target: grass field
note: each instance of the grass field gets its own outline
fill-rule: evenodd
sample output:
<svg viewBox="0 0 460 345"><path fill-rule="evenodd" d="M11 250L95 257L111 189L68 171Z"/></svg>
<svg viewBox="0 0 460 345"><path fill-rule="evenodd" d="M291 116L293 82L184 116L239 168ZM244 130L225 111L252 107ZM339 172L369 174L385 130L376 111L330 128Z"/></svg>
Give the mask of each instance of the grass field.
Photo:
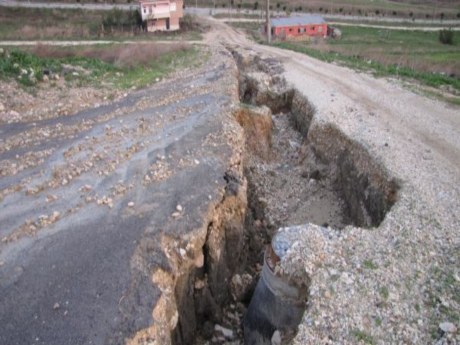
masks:
<svg viewBox="0 0 460 345"><path fill-rule="evenodd" d="M66 40L95 39L101 38L118 40L122 39L175 40L200 40L202 29L190 16L183 17L182 29L176 32L160 33L145 33L140 29L136 11L123 11L119 10L109 11L102 11L75 9L16 8L4 7L0 6L0 40L27 40L50 39Z"/></svg>
<svg viewBox="0 0 460 345"><path fill-rule="evenodd" d="M139 88L150 84L176 70L188 67L199 66L206 58L198 48L184 44L162 44L152 43L150 44L111 45L70 47L59 47L39 46L22 50L14 49L5 51L0 57L0 77L8 79L14 78L21 84L28 87L32 87L44 79L45 72L64 76L67 82L77 86L91 85L96 86L104 84L118 89Z"/></svg>

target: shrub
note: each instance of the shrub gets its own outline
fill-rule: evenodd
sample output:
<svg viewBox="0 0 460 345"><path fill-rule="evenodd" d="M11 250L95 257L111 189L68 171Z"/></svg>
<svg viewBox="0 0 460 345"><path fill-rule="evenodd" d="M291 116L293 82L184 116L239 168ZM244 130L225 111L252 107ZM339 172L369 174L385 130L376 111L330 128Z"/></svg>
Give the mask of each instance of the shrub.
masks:
<svg viewBox="0 0 460 345"><path fill-rule="evenodd" d="M444 44L448 44L451 45L453 44L454 32L452 29L443 29L439 31L439 41Z"/></svg>

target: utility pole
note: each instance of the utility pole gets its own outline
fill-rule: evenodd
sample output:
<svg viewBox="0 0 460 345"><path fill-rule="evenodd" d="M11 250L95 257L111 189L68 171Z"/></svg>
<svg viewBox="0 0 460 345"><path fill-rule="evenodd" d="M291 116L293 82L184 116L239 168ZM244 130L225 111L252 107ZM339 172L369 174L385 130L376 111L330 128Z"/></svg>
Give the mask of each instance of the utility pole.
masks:
<svg viewBox="0 0 460 345"><path fill-rule="evenodd" d="M266 18L267 42L269 45L271 42L271 33L270 16L270 6L269 4L270 0L266 0Z"/></svg>

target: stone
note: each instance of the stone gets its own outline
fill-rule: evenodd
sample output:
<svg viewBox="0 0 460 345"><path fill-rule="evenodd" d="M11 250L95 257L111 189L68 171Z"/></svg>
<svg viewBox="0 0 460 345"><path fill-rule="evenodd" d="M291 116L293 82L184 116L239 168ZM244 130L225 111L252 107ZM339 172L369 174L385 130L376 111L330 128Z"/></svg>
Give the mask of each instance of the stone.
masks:
<svg viewBox="0 0 460 345"><path fill-rule="evenodd" d="M439 324L439 329L445 333L455 333L457 330L457 328L453 323L449 322L443 322Z"/></svg>
<svg viewBox="0 0 460 345"><path fill-rule="evenodd" d="M233 339L234 335L233 331L230 329L221 326L217 324L216 324L214 328L215 331L219 332L227 339Z"/></svg>
<svg viewBox="0 0 460 345"><path fill-rule="evenodd" d="M128 202L128 207L133 207L134 206L134 202L130 201L132 202Z"/></svg>
<svg viewBox="0 0 460 345"><path fill-rule="evenodd" d="M279 331L277 329L273 334L271 338L271 345L281 345L281 335Z"/></svg>
<svg viewBox="0 0 460 345"><path fill-rule="evenodd" d="M180 204L176 206L176 210L179 212L182 212L183 209L181 205Z"/></svg>
<svg viewBox="0 0 460 345"><path fill-rule="evenodd" d="M58 304L57 302L53 305L53 309L56 310L60 308L59 302Z"/></svg>

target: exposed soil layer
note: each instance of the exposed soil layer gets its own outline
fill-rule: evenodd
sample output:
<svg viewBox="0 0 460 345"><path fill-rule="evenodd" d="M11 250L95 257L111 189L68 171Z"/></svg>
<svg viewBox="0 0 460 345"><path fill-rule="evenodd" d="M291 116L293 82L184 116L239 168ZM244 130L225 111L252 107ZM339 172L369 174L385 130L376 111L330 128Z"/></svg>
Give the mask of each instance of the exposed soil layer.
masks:
<svg viewBox="0 0 460 345"><path fill-rule="evenodd" d="M366 150L342 134L337 128L326 126L315 127L315 132L309 131L316 111L306 97L286 85L279 62L233 51L239 70L239 93L242 104L235 113L235 118L244 130L245 144L238 174L230 173L226 176L227 186L224 201L214 210L214 219L209 223L206 242L203 248L204 266L190 274L191 278L176 286L176 298L179 302L179 322L173 336L175 345L188 340L200 344L243 344L243 332L241 322L261 272L264 251L276 230L282 227L309 223L340 229L350 224L366 227L377 226L395 201L398 187L381 166L370 157Z"/></svg>

